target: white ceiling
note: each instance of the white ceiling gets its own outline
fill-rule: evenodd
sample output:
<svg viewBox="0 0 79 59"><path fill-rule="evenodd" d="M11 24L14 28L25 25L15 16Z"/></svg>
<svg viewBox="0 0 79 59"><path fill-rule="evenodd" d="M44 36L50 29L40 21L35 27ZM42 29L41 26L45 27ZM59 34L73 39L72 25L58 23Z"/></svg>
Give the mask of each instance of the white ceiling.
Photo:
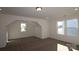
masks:
<svg viewBox="0 0 79 59"><path fill-rule="evenodd" d="M49 17L49 19L57 17L60 17L65 15L72 14L76 12L77 13L79 13L79 9L78 11L74 11L74 7L42 7L42 11L40 12L41 11L37 12L35 8L36 7L1 7L2 9L2 11L0 11L2 14L8 14L21 16L34 17L38 18L42 18L46 19L47 18L48 19Z"/></svg>

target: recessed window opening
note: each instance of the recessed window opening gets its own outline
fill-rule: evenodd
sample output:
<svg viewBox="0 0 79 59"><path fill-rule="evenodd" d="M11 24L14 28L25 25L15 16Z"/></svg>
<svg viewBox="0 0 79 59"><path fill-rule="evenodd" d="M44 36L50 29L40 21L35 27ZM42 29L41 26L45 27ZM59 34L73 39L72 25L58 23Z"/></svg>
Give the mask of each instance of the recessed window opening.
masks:
<svg viewBox="0 0 79 59"><path fill-rule="evenodd" d="M26 23L21 23L21 32L25 32L26 30Z"/></svg>
<svg viewBox="0 0 79 59"><path fill-rule="evenodd" d="M57 24L57 33L63 35L64 35L64 21L58 21Z"/></svg>

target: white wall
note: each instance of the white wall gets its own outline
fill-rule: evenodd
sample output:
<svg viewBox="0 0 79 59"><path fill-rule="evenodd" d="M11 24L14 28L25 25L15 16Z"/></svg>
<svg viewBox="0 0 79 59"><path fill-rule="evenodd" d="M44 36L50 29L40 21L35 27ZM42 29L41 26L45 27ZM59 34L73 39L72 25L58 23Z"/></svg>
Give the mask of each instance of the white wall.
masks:
<svg viewBox="0 0 79 59"><path fill-rule="evenodd" d="M73 19L77 18L79 21L79 19L78 15L74 16L76 15L71 16L70 14L70 16L58 18L52 20L51 19L49 24L50 28L50 31L49 29L50 33L50 37L53 38L64 41L76 44L79 44L79 31L78 34L75 38L74 36L62 35L57 34L57 21L65 20L69 19Z"/></svg>
<svg viewBox="0 0 79 59"><path fill-rule="evenodd" d="M42 38L42 30L40 25L36 23L34 23L33 26L34 29L33 36L40 38Z"/></svg>
<svg viewBox="0 0 79 59"><path fill-rule="evenodd" d="M48 27L48 21L43 19L32 18L19 16L9 15L2 15L4 14L0 15L0 47L4 47L6 44L6 39L7 41L6 35L6 31L7 33L6 28L7 25L12 23L17 20L23 20L27 21L25 20L29 21L33 21L37 23L41 26L42 31L41 32L41 38L45 38L49 37L49 33L48 30L49 32Z"/></svg>
<svg viewBox="0 0 79 59"><path fill-rule="evenodd" d="M5 47L6 45L6 38L7 40L6 35L6 28L4 27L0 27L0 47Z"/></svg>
<svg viewBox="0 0 79 59"><path fill-rule="evenodd" d="M66 35L59 35L59 34L57 34L57 21L59 21L59 20L65 20L70 18L78 18L79 20L78 15L76 17L74 15L73 16L69 16L66 18L64 17L53 19L51 20L51 19L50 20L45 20L45 19L29 18L30 17L14 16L14 15L0 15L0 47L4 47L6 45L6 40L8 39L6 37L7 28L6 27L8 25L16 21L16 20L24 20L24 21L29 21L29 22L32 21L38 23L41 26L41 32L40 32L40 30L39 30L40 27L38 27L37 25L34 25L36 28L35 31L34 31L35 33L34 34L37 35L38 37L41 37L41 38L47 38L47 37L55 38L55 39L62 40L62 41L67 41L67 42L70 42L75 44L79 44L79 36L76 37L71 37ZM38 35L41 33L41 36ZM39 32L37 33L37 31ZM36 32L35 31L36 31ZM79 34L78 34L79 35Z"/></svg>
<svg viewBox="0 0 79 59"><path fill-rule="evenodd" d="M16 21L12 23L7 26L8 28L8 34L9 38L8 36L9 39L14 39L19 38L28 37L32 36L41 37L42 33L41 35L41 26L38 24L34 22L30 21L31 22L25 21ZM26 23L27 27L26 25L26 31L25 32L21 32L20 24L22 23Z"/></svg>

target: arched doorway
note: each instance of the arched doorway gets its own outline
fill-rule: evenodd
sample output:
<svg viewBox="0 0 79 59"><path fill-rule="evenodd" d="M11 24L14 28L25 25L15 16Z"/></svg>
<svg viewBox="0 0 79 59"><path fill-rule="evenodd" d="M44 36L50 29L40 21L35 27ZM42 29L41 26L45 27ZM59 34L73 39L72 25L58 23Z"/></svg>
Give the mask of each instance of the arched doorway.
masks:
<svg viewBox="0 0 79 59"><path fill-rule="evenodd" d="M42 36L42 29L40 25L41 24L36 23L38 22L32 21L27 21L21 20L17 20L13 22L11 22L11 23L7 25L6 37L7 37L6 41L8 41L8 39L13 39L26 37L33 36L41 38ZM21 32L21 24L24 23L26 24L26 31L25 32Z"/></svg>

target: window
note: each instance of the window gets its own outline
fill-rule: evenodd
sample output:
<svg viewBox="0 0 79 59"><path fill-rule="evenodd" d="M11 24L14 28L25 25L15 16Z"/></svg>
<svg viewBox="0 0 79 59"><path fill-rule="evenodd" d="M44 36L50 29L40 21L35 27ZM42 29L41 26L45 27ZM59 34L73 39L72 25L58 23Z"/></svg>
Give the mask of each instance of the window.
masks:
<svg viewBox="0 0 79 59"><path fill-rule="evenodd" d="M63 35L64 35L64 21L58 21L57 24L57 33Z"/></svg>
<svg viewBox="0 0 79 59"><path fill-rule="evenodd" d="M77 36L78 30L78 20L77 19L73 19L71 20L67 20L67 35L70 36Z"/></svg>
<svg viewBox="0 0 79 59"><path fill-rule="evenodd" d="M21 32L25 32L26 30L26 23L21 23Z"/></svg>
<svg viewBox="0 0 79 59"><path fill-rule="evenodd" d="M63 21L58 21L57 24L57 34L70 36L77 36L78 34L78 29L79 31L78 26L78 19L71 19Z"/></svg>

